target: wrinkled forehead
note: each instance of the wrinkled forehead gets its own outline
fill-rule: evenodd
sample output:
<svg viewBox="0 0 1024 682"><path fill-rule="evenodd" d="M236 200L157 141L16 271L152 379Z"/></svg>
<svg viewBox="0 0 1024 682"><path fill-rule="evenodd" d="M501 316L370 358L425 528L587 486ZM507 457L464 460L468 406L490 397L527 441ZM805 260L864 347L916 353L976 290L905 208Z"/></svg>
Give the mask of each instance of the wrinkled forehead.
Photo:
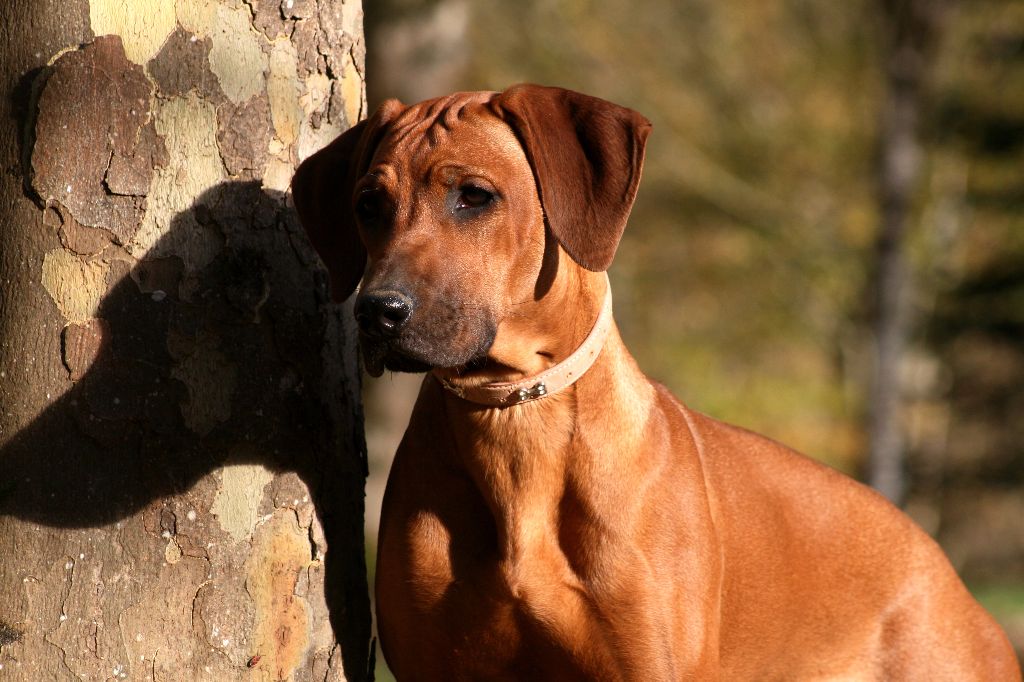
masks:
<svg viewBox="0 0 1024 682"><path fill-rule="evenodd" d="M370 168L386 165L398 170L405 168L415 169L443 161L523 159L524 153L512 129L496 115L490 106L490 102L497 93L487 92L460 93L410 106L387 125L388 129L378 146Z"/></svg>

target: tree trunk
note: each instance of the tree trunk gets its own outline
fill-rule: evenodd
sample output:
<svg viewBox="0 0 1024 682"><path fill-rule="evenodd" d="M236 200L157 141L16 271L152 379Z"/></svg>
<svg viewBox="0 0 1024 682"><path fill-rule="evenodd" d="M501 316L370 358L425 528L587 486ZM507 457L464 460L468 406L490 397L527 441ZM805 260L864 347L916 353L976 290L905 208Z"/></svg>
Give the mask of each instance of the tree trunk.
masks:
<svg viewBox="0 0 1024 682"><path fill-rule="evenodd" d="M881 18L885 40L883 59L885 89L880 120L879 204L880 224L875 244L876 258L875 262L873 319L875 370L869 404L869 435L868 482L896 504L901 503L905 492L903 423L901 370L912 322L911 300L912 283L906 250L906 238L913 199L919 176L921 149L919 129L924 84L932 49L936 42L944 2L940 0L881 0Z"/></svg>
<svg viewBox="0 0 1024 682"><path fill-rule="evenodd" d="M0 160L0 570L0 678L15 680L363 680L368 671L369 617L362 530L365 460L354 346L341 310L327 301L326 280L286 198L296 163L363 115L364 100L360 0L6 0L0 8Z"/></svg>

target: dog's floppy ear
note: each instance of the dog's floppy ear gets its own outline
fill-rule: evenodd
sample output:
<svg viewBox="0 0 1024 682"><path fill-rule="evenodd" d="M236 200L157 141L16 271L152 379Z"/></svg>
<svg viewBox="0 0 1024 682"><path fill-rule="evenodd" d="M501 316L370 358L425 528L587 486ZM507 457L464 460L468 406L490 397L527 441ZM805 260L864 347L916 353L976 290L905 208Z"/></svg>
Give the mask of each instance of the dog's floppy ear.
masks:
<svg viewBox="0 0 1024 682"><path fill-rule="evenodd" d="M354 184L366 171L387 124L404 108L397 100L388 100L382 104L372 117L353 126L328 145L301 163L292 180L293 200L301 222L312 244L329 271L332 299L342 301L352 294L361 279L366 263L366 251L359 237L352 205Z"/></svg>
<svg viewBox="0 0 1024 682"><path fill-rule="evenodd" d="M605 271L611 264L635 197L640 179L646 141L651 129L651 123L639 113L597 98L559 88L522 84L513 87L498 95L492 102L493 109L517 134L532 167L548 225L566 252L580 265L592 271Z"/></svg>

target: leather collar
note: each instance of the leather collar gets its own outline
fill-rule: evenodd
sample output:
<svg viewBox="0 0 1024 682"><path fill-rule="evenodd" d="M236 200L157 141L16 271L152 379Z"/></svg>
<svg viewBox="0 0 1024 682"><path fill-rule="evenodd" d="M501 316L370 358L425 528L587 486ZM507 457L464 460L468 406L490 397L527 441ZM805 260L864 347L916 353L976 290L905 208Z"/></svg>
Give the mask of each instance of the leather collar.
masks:
<svg viewBox="0 0 1024 682"><path fill-rule="evenodd" d="M455 386L443 379L437 378L442 386L455 395L468 401L491 407L507 407L539 399L556 393L571 385L589 370L601 352L612 325L612 297L609 281L602 308L591 332L578 348L564 360L537 374L514 382L498 382L466 387Z"/></svg>

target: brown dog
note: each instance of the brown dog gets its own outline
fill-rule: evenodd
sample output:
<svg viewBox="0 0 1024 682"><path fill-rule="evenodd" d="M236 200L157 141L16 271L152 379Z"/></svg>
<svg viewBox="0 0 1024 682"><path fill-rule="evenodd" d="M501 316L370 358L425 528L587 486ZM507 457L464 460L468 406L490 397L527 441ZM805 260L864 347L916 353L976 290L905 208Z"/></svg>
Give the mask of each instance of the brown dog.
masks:
<svg viewBox="0 0 1024 682"><path fill-rule="evenodd" d="M295 203L313 244L328 266L335 298L345 299L364 279L355 307L367 369L429 372L390 474L381 523L376 588L380 636L386 658L399 680L1019 680L1019 669L1006 637L968 593L934 541L876 493L763 437L729 426L690 410L640 372L612 324L606 275L637 190L650 123L636 112L570 91L524 84L502 93L462 93L406 107L393 100L301 165L293 183Z"/></svg>

